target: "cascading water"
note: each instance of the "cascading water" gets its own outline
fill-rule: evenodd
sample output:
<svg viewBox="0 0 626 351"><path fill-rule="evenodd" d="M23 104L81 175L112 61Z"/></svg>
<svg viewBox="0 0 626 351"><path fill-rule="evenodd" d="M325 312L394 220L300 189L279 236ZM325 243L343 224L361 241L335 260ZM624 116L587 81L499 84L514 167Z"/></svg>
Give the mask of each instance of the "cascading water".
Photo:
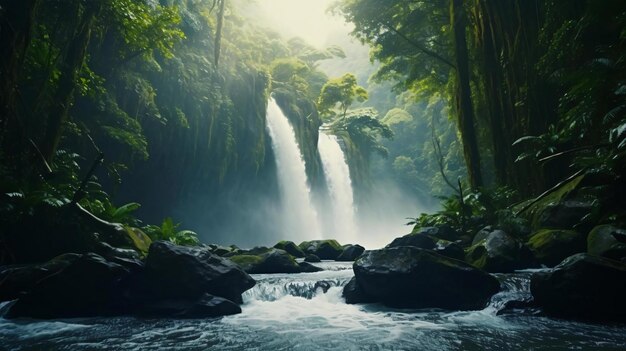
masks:
<svg viewBox="0 0 626 351"><path fill-rule="evenodd" d="M276 159L282 204L281 218L282 224L282 237L293 241L319 239L321 234L316 211L312 205L310 190L307 180L304 161L297 143L294 131L287 118L273 98L269 99L267 110L267 128L272 142L272 146Z"/></svg>
<svg viewBox="0 0 626 351"><path fill-rule="evenodd" d="M338 240L342 243L356 243L356 228L355 213L352 184L348 165L343 152L336 137L320 131L319 135L318 146L331 201L332 202L330 208L333 212L328 216L332 218L332 237Z"/></svg>
<svg viewBox="0 0 626 351"><path fill-rule="evenodd" d="M258 284L244 294L241 314L219 318L189 319L167 318L158 319L126 317L109 318L105 317L48 321L40 320L8 320L0 318L0 349L17 351L38 350L129 350L133 351L152 350L293 350L298 351L321 350L423 350L427 351L456 350L537 350L541 349L622 350L626 349L625 326L592 324L534 316L532 310L510 310L505 313L499 313L509 301L524 301L530 297L530 273L503 274L497 275L504 290L494 296L487 308L477 311L450 311L438 309L395 309L376 304L347 305L341 296L342 288L353 276L352 262L324 262L315 264L326 270L313 273L287 274L264 274L252 275Z"/></svg>

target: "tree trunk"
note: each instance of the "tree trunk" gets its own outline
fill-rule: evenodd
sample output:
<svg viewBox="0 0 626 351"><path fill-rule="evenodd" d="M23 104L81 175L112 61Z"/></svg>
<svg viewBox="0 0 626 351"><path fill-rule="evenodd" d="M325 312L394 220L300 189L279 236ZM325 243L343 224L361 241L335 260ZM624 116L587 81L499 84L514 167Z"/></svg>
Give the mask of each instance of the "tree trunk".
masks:
<svg viewBox="0 0 626 351"><path fill-rule="evenodd" d="M67 118L68 113L74 99L74 93L77 81L83 65L86 54L87 47L91 36L92 25L97 14L102 5L102 1L84 1L85 8L81 19L78 25L73 38L69 45L65 56L61 63L60 70L60 76L54 99L55 104L51 109L47 122L45 135L42 144L42 151L48 162L52 160L58 146L62 133L63 125Z"/></svg>
<svg viewBox="0 0 626 351"><path fill-rule="evenodd" d="M451 0L451 19L454 36L454 46L456 66L456 100L459 128L461 135L465 161L468 172L470 185L473 190L483 185L480 162L480 157L474 123L474 114L471 96L469 65L469 58L466 37L466 25L467 23L463 0Z"/></svg>
<svg viewBox="0 0 626 351"><path fill-rule="evenodd" d="M12 155L19 156L26 143L21 136L23 132L17 114L17 85L26 50L29 44L36 10L39 0L0 0L0 46L2 50L0 57L0 142L4 150ZM8 129L12 135L11 140L5 143L4 138Z"/></svg>

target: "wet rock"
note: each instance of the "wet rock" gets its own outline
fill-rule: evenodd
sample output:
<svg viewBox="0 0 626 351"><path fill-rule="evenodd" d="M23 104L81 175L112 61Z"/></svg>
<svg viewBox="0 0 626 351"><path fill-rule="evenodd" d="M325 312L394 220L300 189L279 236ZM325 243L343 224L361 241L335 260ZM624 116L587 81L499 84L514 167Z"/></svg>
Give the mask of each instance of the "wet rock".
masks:
<svg viewBox="0 0 626 351"><path fill-rule="evenodd" d="M285 251L277 249L270 249L270 250L260 255L239 255L230 257L231 260L241 266L246 273L255 274L289 273L300 273L301 269L295 259Z"/></svg>
<svg viewBox="0 0 626 351"><path fill-rule="evenodd" d="M337 257L336 261L353 261L357 259L365 250L364 246L359 245L355 245L347 244L349 245L344 245L343 250L343 252Z"/></svg>
<svg viewBox="0 0 626 351"><path fill-rule="evenodd" d="M533 254L537 263L552 267L558 264L564 259L574 254L586 251L586 247L585 236L578 232L570 230L548 229L543 229L533 234L526 244Z"/></svg>
<svg viewBox="0 0 626 351"><path fill-rule="evenodd" d="M51 275L59 272L67 267L82 256L79 254L64 254L42 264L11 266L4 267L0 272L0 301L6 301L16 299L27 293L35 287L38 282Z"/></svg>
<svg viewBox="0 0 626 351"><path fill-rule="evenodd" d="M224 256L234 251L231 247L226 247L218 245L212 244L210 245L208 245L208 247L211 251L213 253L219 256Z"/></svg>
<svg viewBox="0 0 626 351"><path fill-rule="evenodd" d="M439 233L442 229L438 227L424 227L419 231L394 239L387 247L413 246L424 249L432 250L441 255L452 258L463 260L465 255L462 247L456 243L436 237L428 233ZM442 227L447 229L443 229L444 231L450 229L447 227Z"/></svg>
<svg viewBox="0 0 626 351"><path fill-rule="evenodd" d="M290 254L291 255L297 258L300 258L305 257L305 254L294 242L290 241L281 241L274 245L274 248L283 250Z"/></svg>
<svg viewBox="0 0 626 351"><path fill-rule="evenodd" d="M443 224L439 225L430 227L418 227L416 226L413 230L411 234L418 234L427 235L433 237L450 241L454 241L459 239L460 234L453 229L447 225ZM396 245L399 246L403 246L403 245ZM404 245L405 247L409 245Z"/></svg>
<svg viewBox="0 0 626 351"><path fill-rule="evenodd" d="M9 309L6 315L7 318L25 317L38 318L64 318L119 314L125 311L122 282L124 277L128 275L129 270L121 265L108 261L95 253L88 253L80 256L59 272L48 276L39 281L22 296Z"/></svg>
<svg viewBox="0 0 626 351"><path fill-rule="evenodd" d="M592 201L568 200L557 203L547 205L540 214L537 219L539 228L571 228L580 223L583 218L592 213L592 212L597 205Z"/></svg>
<svg viewBox="0 0 626 351"><path fill-rule="evenodd" d="M240 302L242 293L255 285L255 281L235 263L225 258L220 257L212 253L207 248L178 246L167 241L158 241L151 244L146 263L146 270L145 285L161 298L190 298L194 299L206 293L222 297L235 302Z"/></svg>
<svg viewBox="0 0 626 351"><path fill-rule="evenodd" d="M196 299L169 299L156 301L145 305L137 312L139 315L153 317L178 318L208 318L241 313L241 309L238 305L231 301L226 299L208 294L204 294Z"/></svg>
<svg viewBox="0 0 626 351"><path fill-rule="evenodd" d="M386 246L389 248L393 247L408 246L412 246L424 249L432 250L436 247L435 241L432 237L424 233L428 231L426 230L435 227L429 227L423 232L412 233L395 239L389 244Z"/></svg>
<svg viewBox="0 0 626 351"><path fill-rule="evenodd" d="M376 302L376 299L366 294L360 287L357 283L356 277L353 277L344 287L343 292L342 290L342 295L348 304L369 303Z"/></svg>
<svg viewBox="0 0 626 351"><path fill-rule="evenodd" d="M343 249L339 243L335 240L314 240L312 241L306 241L300 244L299 247L305 254L313 254L317 256L323 260L335 260L343 251Z"/></svg>
<svg viewBox="0 0 626 351"><path fill-rule="evenodd" d="M305 257L304 261L307 262L313 263L317 263L321 262L321 259L317 256L313 254L307 254Z"/></svg>
<svg viewBox="0 0 626 351"><path fill-rule="evenodd" d="M466 310L483 308L487 303L492 295L499 291L499 283L494 277L464 262L445 257L428 250L407 246L367 251L354 263L355 285L346 291L345 295L350 297L350 289L358 291L357 296L366 296L390 306L423 308L432 307ZM354 301L351 297L346 299Z"/></svg>
<svg viewBox="0 0 626 351"><path fill-rule="evenodd" d="M531 280L531 292L537 305L541 307L547 314L560 317L580 319L588 319L600 321L626 321L626 274L626 264L607 258L581 253L567 258L552 270L548 272L535 273Z"/></svg>
<svg viewBox="0 0 626 351"><path fill-rule="evenodd" d="M610 225L600 225L592 229L587 238L587 252L591 255L595 255L609 258L619 260L626 258L626 243L617 240L618 237L622 236L626 236L626 230Z"/></svg>
<svg viewBox="0 0 626 351"><path fill-rule="evenodd" d="M297 264L300 266L300 271L303 273L310 273L317 272L325 270L321 268L313 265L307 262L301 262Z"/></svg>
<svg viewBox="0 0 626 351"><path fill-rule="evenodd" d="M474 239L474 245L467 249L465 260L474 266L483 270L494 273L507 273L518 269L529 268L532 264L532 253L520 242L516 238L501 230L494 230L486 234L486 230L482 230ZM478 242L476 238L482 238Z"/></svg>

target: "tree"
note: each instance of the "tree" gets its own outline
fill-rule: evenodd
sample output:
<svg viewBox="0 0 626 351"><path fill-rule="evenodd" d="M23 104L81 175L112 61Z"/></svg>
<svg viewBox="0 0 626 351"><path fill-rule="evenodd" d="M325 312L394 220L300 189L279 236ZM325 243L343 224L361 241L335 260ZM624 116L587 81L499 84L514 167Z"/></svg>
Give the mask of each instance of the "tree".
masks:
<svg viewBox="0 0 626 351"><path fill-rule="evenodd" d="M368 99L367 91L362 87L357 84L356 76L350 73L346 73L342 77L330 79L322 88L318 102L318 107L323 115L332 115L336 114L332 111L338 104L340 115L344 120L349 107L356 101L362 102Z"/></svg>
<svg viewBox="0 0 626 351"><path fill-rule="evenodd" d="M451 0L451 21L454 34L454 47L456 67L456 91L457 113L459 126L468 173L470 186L474 189L483 186L480 164L480 157L474 124L474 108L472 102L470 83L469 62L469 57L466 38L466 31L467 21L465 11L462 0Z"/></svg>

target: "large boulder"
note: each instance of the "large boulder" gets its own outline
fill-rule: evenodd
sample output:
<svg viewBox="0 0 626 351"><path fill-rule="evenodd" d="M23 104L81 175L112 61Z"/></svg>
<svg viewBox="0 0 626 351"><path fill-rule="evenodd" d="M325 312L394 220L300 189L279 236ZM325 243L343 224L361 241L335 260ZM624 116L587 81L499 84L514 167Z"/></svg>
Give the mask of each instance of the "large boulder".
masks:
<svg viewBox="0 0 626 351"><path fill-rule="evenodd" d="M557 203L548 204L538 215L536 224L542 228L571 228L580 224L582 219L591 214L597 206L597 202L589 200L585 201L577 200L567 200Z"/></svg>
<svg viewBox="0 0 626 351"><path fill-rule="evenodd" d="M350 297L350 289L358 289L360 299L381 302L387 305L398 307L409 307L422 308L433 307L464 310L481 309L487 304L491 296L499 291L499 284L495 277L464 262L448 258L437 254L432 251L410 246L367 251L354 263L355 283L357 287L350 288L343 294ZM355 300L347 297L347 301Z"/></svg>
<svg viewBox="0 0 626 351"><path fill-rule="evenodd" d="M12 221L3 225L3 230L0 234L0 240L11 255L0 256L0 265L6 264L42 263L65 253L77 253L81 254L98 251L100 245L103 241L113 246L132 249L145 254L151 241L149 237L139 229L128 227L118 223L109 223L97 217L77 204L72 203L58 207L42 202L30 211L16 215Z"/></svg>
<svg viewBox="0 0 626 351"><path fill-rule="evenodd" d="M350 281L345 285L341 295L345 298L346 303L350 304L363 303L369 303L376 302L376 299L366 294L360 287L357 283L356 277L352 277Z"/></svg>
<svg viewBox="0 0 626 351"><path fill-rule="evenodd" d="M441 227L425 227L404 236L394 239L387 247L412 246L424 249L432 250L444 256L456 259L463 260L465 255L462 247L457 243L434 236L436 234L446 233L452 230L449 227L443 226Z"/></svg>
<svg viewBox="0 0 626 351"><path fill-rule="evenodd" d="M600 225L592 229L587 238L587 252L591 255L595 255L609 258L617 260L624 260L626 257L626 243L616 240L621 236L626 236L626 230L610 225Z"/></svg>
<svg viewBox="0 0 626 351"><path fill-rule="evenodd" d="M342 246L335 240L315 240L311 241L307 241L300 243L299 248L306 254L313 254L317 256L323 260L335 260L343 251Z"/></svg>
<svg viewBox="0 0 626 351"><path fill-rule="evenodd" d="M178 246L166 241L158 241L151 244L146 263L146 275L143 282L149 290L163 298L189 298L194 299L206 293L225 298L235 302L240 302L242 293L255 285L255 281L236 264L225 258L220 257L210 252L207 248Z"/></svg>
<svg viewBox="0 0 626 351"><path fill-rule="evenodd" d="M465 260L474 266L483 270L494 273L504 273L511 272L518 269L529 268L532 264L532 253L520 242L516 238L501 230L494 230L485 235L482 230L475 238L471 247L467 249ZM482 238L477 242L476 237Z"/></svg>
<svg viewBox="0 0 626 351"><path fill-rule="evenodd" d="M305 257L305 254L294 242L290 241L281 241L274 245L274 248L283 250L290 254L291 255L297 258L301 258Z"/></svg>
<svg viewBox="0 0 626 351"><path fill-rule="evenodd" d="M307 262L299 262L298 264L300 267L300 271L303 273L312 273L317 272L325 270L324 269L313 265Z"/></svg>
<svg viewBox="0 0 626 351"><path fill-rule="evenodd" d="M299 273L303 270L301 268L292 256L285 251L277 249L271 249L260 255L239 255L228 257L234 262L241 266L245 272L252 274L265 274L280 273Z"/></svg>
<svg viewBox="0 0 626 351"><path fill-rule="evenodd" d="M564 259L574 254L586 251L586 247L585 236L578 232L572 230L544 229L535 233L531 236L526 244L528 248L532 251L537 263L552 267L558 264Z"/></svg>
<svg viewBox="0 0 626 351"><path fill-rule="evenodd" d="M204 294L195 299L168 299L156 301L143 305L137 313L142 316L176 318L208 318L241 313L240 306L229 300L208 294Z"/></svg>
<svg viewBox="0 0 626 351"><path fill-rule="evenodd" d="M58 256L47 262L39 264L0 267L0 301L7 301L19 298L35 287L38 282L51 275L58 273L80 258L80 254L69 253Z"/></svg>
<svg viewBox="0 0 626 351"><path fill-rule="evenodd" d="M626 264L606 258L580 253L566 259L549 272L535 273L531 280L531 292L537 305L541 307L547 314L560 317L606 321L626 321Z"/></svg>
<svg viewBox="0 0 626 351"><path fill-rule="evenodd" d="M44 318L63 318L118 314L127 309L124 303L123 286L124 279L128 276L129 270L122 265L108 261L96 254L88 253L75 259L67 266L55 274L50 275L39 281L23 295L9 308L6 317L10 318L21 317Z"/></svg>
<svg viewBox="0 0 626 351"><path fill-rule="evenodd" d="M336 260L339 261L355 261L365 250L366 249L362 246L357 244L357 245L348 244L343 246L343 252L338 256Z"/></svg>
<svg viewBox="0 0 626 351"><path fill-rule="evenodd" d="M459 239L461 235L451 227L445 224L429 227L423 227L415 226L411 233L412 234L419 234L431 236L436 238L450 241L454 241ZM396 245L399 246L404 246L402 245Z"/></svg>
<svg viewBox="0 0 626 351"><path fill-rule="evenodd" d="M305 257L304 261L306 262L313 263L317 263L321 262L321 260L317 255L313 254L307 254Z"/></svg>

